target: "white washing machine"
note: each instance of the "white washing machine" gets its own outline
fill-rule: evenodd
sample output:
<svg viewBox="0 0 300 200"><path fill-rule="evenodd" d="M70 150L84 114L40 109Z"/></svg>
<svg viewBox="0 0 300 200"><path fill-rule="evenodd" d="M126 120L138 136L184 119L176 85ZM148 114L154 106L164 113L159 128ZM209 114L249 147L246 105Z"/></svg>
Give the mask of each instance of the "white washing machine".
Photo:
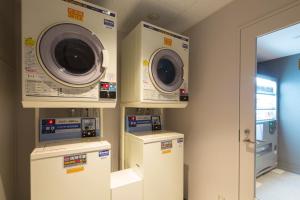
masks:
<svg viewBox="0 0 300 200"><path fill-rule="evenodd" d="M116 99L117 75L117 32L116 13L110 11L104 8L79 0L27 0L22 2L22 82L23 104L26 108L26 103L33 102L93 102L110 103L111 107L115 106Z"/></svg>
<svg viewBox="0 0 300 200"><path fill-rule="evenodd" d="M124 40L122 46L122 71L121 73L122 79L121 94L122 102L133 103L155 103L176 105L183 107L187 105L188 97L188 80L189 58L189 38L142 21Z"/></svg>
<svg viewBox="0 0 300 200"><path fill-rule="evenodd" d="M125 167L135 169L143 179L143 193L144 197L143 200L183 200L183 179L184 165L183 161L184 143L184 135L179 133L164 131L149 131L147 132L141 132L131 133L127 132L125 135Z"/></svg>
<svg viewBox="0 0 300 200"><path fill-rule="evenodd" d="M110 200L111 196L110 185L111 161L110 152L111 145L105 141L100 142L91 142L67 144L63 144L59 143L50 145L50 144L35 149L31 155L31 200L68 200L66 199L79 200L87 199L94 200Z"/></svg>

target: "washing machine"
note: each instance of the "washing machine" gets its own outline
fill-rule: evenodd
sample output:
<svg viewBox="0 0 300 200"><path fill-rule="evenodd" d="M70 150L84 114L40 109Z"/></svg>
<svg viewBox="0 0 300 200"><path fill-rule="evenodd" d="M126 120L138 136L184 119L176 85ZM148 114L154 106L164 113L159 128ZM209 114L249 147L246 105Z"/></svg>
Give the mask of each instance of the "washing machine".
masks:
<svg viewBox="0 0 300 200"><path fill-rule="evenodd" d="M145 22L142 22L134 28L123 41L122 46L122 69L121 74L122 78L121 95L122 102L131 103L157 103L167 105L169 104L175 106L186 107L188 100L188 80L189 58L189 38L179 34L170 31Z"/></svg>
<svg viewBox="0 0 300 200"><path fill-rule="evenodd" d="M132 169L142 177L143 181L143 200L183 200L183 182L184 164L183 160L184 146L184 135L173 131L162 130L162 125L158 116L142 115L131 115L127 117L127 121L125 137L125 168L129 168Z"/></svg>
<svg viewBox="0 0 300 200"><path fill-rule="evenodd" d="M67 200L65 199L80 200L86 199L95 200L111 200L110 187L111 159L110 144L105 141L99 141L95 142L65 143L57 143L47 144L38 148L34 149L31 155L31 200Z"/></svg>
<svg viewBox="0 0 300 200"><path fill-rule="evenodd" d="M183 134L167 131L149 131L147 132L131 133L127 132L125 137L126 139L125 148L126 146L125 155L125 164L126 168L133 168L143 179L143 190L144 200L183 200L183 174L184 170L183 155L183 142L184 138Z"/></svg>
<svg viewBox="0 0 300 200"><path fill-rule="evenodd" d="M84 1L76 0L27 0L22 2L22 94L24 107L35 107L35 102L93 102L102 103L111 107L115 107L117 88L117 34L116 13ZM46 108L48 104L44 104Z"/></svg>

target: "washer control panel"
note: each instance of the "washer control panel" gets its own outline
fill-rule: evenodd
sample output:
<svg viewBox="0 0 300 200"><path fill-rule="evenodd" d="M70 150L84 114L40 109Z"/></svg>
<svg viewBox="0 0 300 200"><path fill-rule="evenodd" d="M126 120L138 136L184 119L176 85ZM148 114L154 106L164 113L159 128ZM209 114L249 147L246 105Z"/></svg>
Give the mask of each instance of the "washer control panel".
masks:
<svg viewBox="0 0 300 200"><path fill-rule="evenodd" d="M81 129L82 137L96 137L96 125L97 121L96 118L82 118L81 121Z"/></svg>
<svg viewBox="0 0 300 200"><path fill-rule="evenodd" d="M140 132L149 131L162 130L162 126L161 119L159 115L128 115L126 118L126 128L127 132Z"/></svg>
<svg viewBox="0 0 300 200"><path fill-rule="evenodd" d="M78 117L80 118L45 118L40 120L40 142L51 141L56 140L73 139L87 137L95 137L100 135L99 125L99 121L98 118L82 118Z"/></svg>

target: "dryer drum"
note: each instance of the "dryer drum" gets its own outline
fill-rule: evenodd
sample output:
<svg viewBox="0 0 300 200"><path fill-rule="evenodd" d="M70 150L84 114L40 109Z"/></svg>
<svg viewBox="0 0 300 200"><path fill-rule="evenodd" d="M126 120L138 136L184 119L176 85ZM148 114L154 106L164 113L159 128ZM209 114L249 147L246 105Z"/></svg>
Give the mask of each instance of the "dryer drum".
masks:
<svg viewBox="0 0 300 200"><path fill-rule="evenodd" d="M168 93L172 93L180 88L184 80L183 79L184 70L183 69L184 65L182 60L178 54L174 51L169 49L159 49L152 57L152 59L150 69L150 75L155 86L158 89L162 92Z"/></svg>
<svg viewBox="0 0 300 200"><path fill-rule="evenodd" d="M104 48L101 42L97 36L87 29L75 24L67 23L55 25L46 30L40 37L38 48L40 61L42 66L49 76L50 76L57 81L68 86L75 87L85 87L94 84L101 78L104 73L105 69L102 65L103 63L103 52Z"/></svg>

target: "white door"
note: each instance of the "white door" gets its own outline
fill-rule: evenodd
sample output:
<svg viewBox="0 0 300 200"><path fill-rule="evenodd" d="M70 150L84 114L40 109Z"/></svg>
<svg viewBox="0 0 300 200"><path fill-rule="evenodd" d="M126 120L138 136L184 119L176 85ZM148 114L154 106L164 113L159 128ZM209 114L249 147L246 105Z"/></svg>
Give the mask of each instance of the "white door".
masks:
<svg viewBox="0 0 300 200"><path fill-rule="evenodd" d="M256 45L257 37L292 25L300 22L300 2L296 2L289 6L273 13L247 26L241 28L241 58L240 63L241 67L240 82L240 185L239 200L253 200L255 197L255 130L255 95L256 59Z"/></svg>

